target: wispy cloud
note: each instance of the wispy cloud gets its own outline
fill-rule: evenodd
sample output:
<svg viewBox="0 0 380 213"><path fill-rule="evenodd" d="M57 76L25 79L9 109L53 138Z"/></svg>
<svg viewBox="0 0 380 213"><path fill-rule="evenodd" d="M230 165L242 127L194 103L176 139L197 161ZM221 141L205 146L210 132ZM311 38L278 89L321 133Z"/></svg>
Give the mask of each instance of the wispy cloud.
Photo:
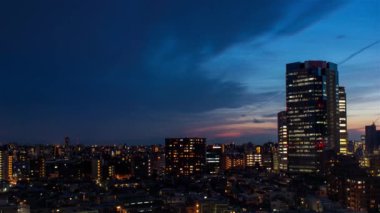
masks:
<svg viewBox="0 0 380 213"><path fill-rule="evenodd" d="M353 53L346 58L337 64L341 65L345 63L361 53L370 48L376 45L380 42L380 40L378 40L364 47Z"/></svg>

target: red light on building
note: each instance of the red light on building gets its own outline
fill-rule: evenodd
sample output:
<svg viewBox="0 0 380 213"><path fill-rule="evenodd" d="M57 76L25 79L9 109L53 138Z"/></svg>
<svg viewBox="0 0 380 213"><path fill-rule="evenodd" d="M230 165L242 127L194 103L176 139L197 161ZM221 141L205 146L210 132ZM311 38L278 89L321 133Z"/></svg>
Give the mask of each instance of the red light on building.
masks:
<svg viewBox="0 0 380 213"><path fill-rule="evenodd" d="M318 150L323 150L326 146L326 145L324 141L325 140L320 140L315 143L315 148Z"/></svg>

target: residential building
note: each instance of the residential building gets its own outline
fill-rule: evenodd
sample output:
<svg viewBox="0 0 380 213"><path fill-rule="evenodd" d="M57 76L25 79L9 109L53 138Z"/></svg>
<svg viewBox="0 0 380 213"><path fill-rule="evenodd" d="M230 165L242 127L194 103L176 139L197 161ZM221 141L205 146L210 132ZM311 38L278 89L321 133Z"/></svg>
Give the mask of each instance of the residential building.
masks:
<svg viewBox="0 0 380 213"><path fill-rule="evenodd" d="M165 138L165 168L166 174L178 177L185 176L200 175L202 172L205 165L206 159L206 138Z"/></svg>

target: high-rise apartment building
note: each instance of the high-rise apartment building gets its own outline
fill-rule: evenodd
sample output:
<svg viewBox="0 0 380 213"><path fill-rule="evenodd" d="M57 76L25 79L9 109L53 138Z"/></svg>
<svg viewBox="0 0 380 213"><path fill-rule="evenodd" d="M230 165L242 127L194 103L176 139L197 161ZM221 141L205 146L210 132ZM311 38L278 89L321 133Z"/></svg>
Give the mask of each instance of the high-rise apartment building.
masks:
<svg viewBox="0 0 380 213"><path fill-rule="evenodd" d="M332 149L339 152L339 143L340 133L339 118L340 118L338 101L339 97L338 76L337 65L333 63L322 61L307 61L303 63L300 62L287 64L286 69L286 114L288 141L288 172L303 172L307 173L319 171L319 162L320 153L326 149Z"/></svg>
<svg viewBox="0 0 380 213"><path fill-rule="evenodd" d="M38 162L38 173L40 178L42 178L46 177L46 162L45 158L41 157L39 157Z"/></svg>
<svg viewBox="0 0 380 213"><path fill-rule="evenodd" d="M221 168L224 172L225 171L232 169L242 169L246 168L246 164L247 162L251 164L248 167L248 168L255 164L254 159L253 153L250 153L245 155L241 153L235 152L230 152L228 153L224 153L221 160ZM248 154L250 159L247 159L248 155L247 157Z"/></svg>
<svg viewBox="0 0 380 213"><path fill-rule="evenodd" d="M206 157L206 138L165 138L165 170L166 174L178 177L185 176L200 175L205 165Z"/></svg>
<svg viewBox="0 0 380 213"><path fill-rule="evenodd" d="M100 182L102 178L102 165L103 167L102 160L100 159L92 159L91 162L91 177L98 182Z"/></svg>
<svg viewBox="0 0 380 213"><path fill-rule="evenodd" d="M8 158L7 161L8 165L7 168L8 172L7 173L8 177L7 177L9 181L13 180L13 157L12 155L8 155L7 158Z"/></svg>
<svg viewBox="0 0 380 213"><path fill-rule="evenodd" d="M345 88L343 87L339 87L339 98L338 102L339 112L339 132L340 136L339 141L339 153L344 155L349 153L348 148L348 141L347 122L347 114L346 101L346 97Z"/></svg>
<svg viewBox="0 0 380 213"><path fill-rule="evenodd" d="M279 166L279 170L282 171L287 171L288 167L288 140L286 112L287 111L283 111L278 113L278 146Z"/></svg>

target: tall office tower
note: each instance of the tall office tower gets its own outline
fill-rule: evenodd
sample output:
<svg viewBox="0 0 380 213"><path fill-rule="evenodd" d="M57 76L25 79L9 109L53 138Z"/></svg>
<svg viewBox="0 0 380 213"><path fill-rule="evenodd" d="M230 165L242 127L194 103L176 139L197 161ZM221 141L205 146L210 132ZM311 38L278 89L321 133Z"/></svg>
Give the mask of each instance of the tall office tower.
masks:
<svg viewBox="0 0 380 213"><path fill-rule="evenodd" d="M339 109L339 132L340 136L339 141L339 153L344 155L349 153L348 150L348 141L347 124L347 120L346 101L346 97L345 88L340 86L339 89L339 101L338 105Z"/></svg>
<svg viewBox="0 0 380 213"><path fill-rule="evenodd" d="M369 154L373 154L374 151L376 147L377 137L376 125L373 122L373 124L369 126L365 126L365 143L366 153Z"/></svg>
<svg viewBox="0 0 380 213"><path fill-rule="evenodd" d="M166 161L165 170L166 174L178 177L184 176L201 175L202 171L205 164L206 156L206 138L165 138L165 163Z"/></svg>
<svg viewBox="0 0 380 213"><path fill-rule="evenodd" d="M339 152L339 122L338 93L338 76L337 65L333 63L322 61L307 61L303 63L291 63L286 65L286 96L288 139L288 172L304 173L319 172L319 161L320 153L325 149L332 149Z"/></svg>
<svg viewBox="0 0 380 213"><path fill-rule="evenodd" d="M286 111L282 111L278 113L278 147L279 163L279 167L280 171L287 171L288 167L288 133L287 126Z"/></svg>

